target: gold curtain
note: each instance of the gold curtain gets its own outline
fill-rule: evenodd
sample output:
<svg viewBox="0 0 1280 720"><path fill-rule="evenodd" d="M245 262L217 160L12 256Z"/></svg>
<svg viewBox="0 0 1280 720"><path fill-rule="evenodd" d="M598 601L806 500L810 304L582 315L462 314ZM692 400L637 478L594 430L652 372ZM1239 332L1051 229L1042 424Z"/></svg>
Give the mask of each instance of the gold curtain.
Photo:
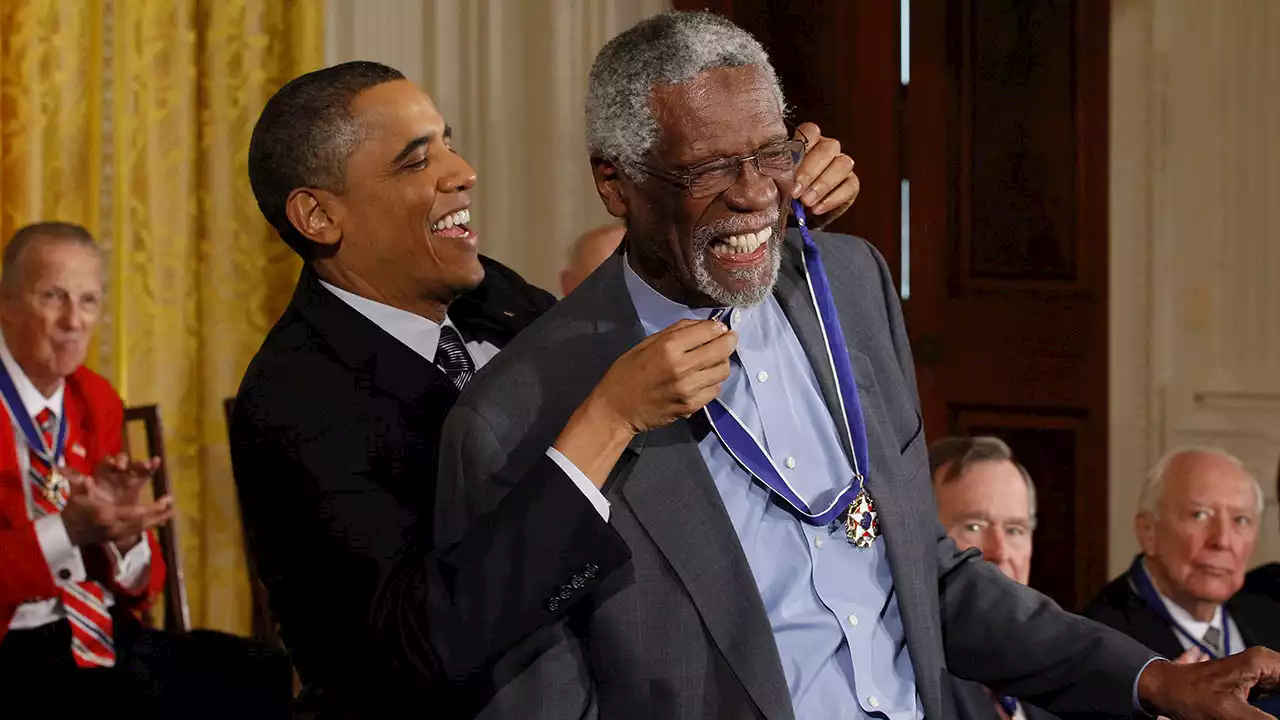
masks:
<svg viewBox="0 0 1280 720"><path fill-rule="evenodd" d="M106 312L88 363L113 381L128 405L159 403L164 424L166 456L177 502L185 575L194 626L248 632L251 613L235 488L231 477L222 401L234 394L245 366L291 294L300 264L260 217L247 180L247 147L252 127L266 98L287 79L323 64L323 0L6 0L0 3L0 238L7 239L18 226L38 220L66 220L83 224L99 238L108 259Z"/></svg>

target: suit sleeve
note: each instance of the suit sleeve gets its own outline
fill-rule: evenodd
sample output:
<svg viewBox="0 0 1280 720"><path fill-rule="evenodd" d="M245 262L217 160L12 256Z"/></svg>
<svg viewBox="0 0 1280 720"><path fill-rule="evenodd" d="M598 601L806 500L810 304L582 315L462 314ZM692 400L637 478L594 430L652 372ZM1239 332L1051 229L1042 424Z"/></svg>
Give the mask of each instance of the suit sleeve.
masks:
<svg viewBox="0 0 1280 720"><path fill-rule="evenodd" d="M626 546L550 459L531 469L511 498L448 547L437 550L432 541L430 506L422 518L391 490L412 482L430 484L431 478L388 477L378 462L387 449L365 444L370 435L386 434L365 426L369 418L345 417L313 437L299 438L277 429L255 427L243 398L237 401L232 443L235 474L257 563L290 646L307 647L306 657L326 656L326 674L343 667L345 687L364 685L360 704L383 688L389 693L424 684L451 698L479 697L469 686L489 681L480 670L542 625L563 617L571 602L548 602L563 590L626 562ZM335 657L337 651L365 653L360 657ZM380 668L394 667L395 678L382 677Z"/></svg>
<svg viewBox="0 0 1280 720"><path fill-rule="evenodd" d="M1001 694L1017 696L1065 717L1100 713L1126 717L1134 713L1133 688L1137 676L1154 655L1141 644L1096 622L1064 611L1046 596L1010 580L973 550L960 552L935 517L927 532L934 538L944 647L948 668L956 676L982 683ZM903 378L917 407L919 403L914 367L901 308L889 271L880 254L873 252L877 262L894 346Z"/></svg>
<svg viewBox="0 0 1280 720"><path fill-rule="evenodd" d="M530 634L563 618L567 610L631 557L626 544L553 458L544 454L505 492L493 492L493 479L505 457L487 423L467 407L458 407L448 416L441 441L441 467L436 500L436 539L450 548L440 556L442 582L432 589L427 598L456 610L468 621L419 628L410 613L389 625L430 640L450 677L471 672ZM500 642L474 642L475 637L504 639Z"/></svg>

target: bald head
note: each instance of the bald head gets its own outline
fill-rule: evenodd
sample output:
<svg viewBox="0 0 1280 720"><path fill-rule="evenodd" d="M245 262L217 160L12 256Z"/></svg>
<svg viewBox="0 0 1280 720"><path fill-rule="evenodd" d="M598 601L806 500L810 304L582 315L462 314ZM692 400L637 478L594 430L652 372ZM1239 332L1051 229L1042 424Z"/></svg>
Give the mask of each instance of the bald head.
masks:
<svg viewBox="0 0 1280 720"><path fill-rule="evenodd" d="M1245 569L1258 537L1258 523L1263 501L1261 487L1238 459L1217 449L1188 448L1172 452L1154 466L1142 495L1135 527L1149 571L1161 592L1199 619L1211 618L1215 608L1235 594L1243 584Z"/></svg>
<svg viewBox="0 0 1280 720"><path fill-rule="evenodd" d="M568 264L561 274L562 293L566 296L617 250L625 233L624 226L610 224L595 228L581 235L571 249Z"/></svg>

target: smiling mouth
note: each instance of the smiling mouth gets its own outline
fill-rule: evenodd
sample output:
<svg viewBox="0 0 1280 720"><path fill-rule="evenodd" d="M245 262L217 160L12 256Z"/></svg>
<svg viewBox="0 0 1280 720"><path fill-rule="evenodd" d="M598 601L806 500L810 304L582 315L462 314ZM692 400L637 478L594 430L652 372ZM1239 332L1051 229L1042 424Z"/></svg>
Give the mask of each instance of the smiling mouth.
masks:
<svg viewBox="0 0 1280 720"><path fill-rule="evenodd" d="M445 216L430 226L430 233L444 237L456 238L467 237L473 233L468 226L471 218L469 209L462 209Z"/></svg>
<svg viewBox="0 0 1280 720"><path fill-rule="evenodd" d="M711 253L719 258L730 259L748 259L758 254L771 238L773 231L773 227L766 227L761 230L720 238L711 243L708 248Z"/></svg>

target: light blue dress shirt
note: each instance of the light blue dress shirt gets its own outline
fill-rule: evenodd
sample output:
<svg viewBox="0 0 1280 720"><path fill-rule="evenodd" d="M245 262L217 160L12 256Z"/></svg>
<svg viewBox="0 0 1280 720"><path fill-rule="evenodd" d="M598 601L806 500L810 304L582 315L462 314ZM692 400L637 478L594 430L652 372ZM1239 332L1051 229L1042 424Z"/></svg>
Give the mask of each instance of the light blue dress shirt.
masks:
<svg viewBox="0 0 1280 720"><path fill-rule="evenodd" d="M735 462L714 433L708 433L699 447L749 563L772 628L797 718L917 718L922 716L883 537L870 549L860 550L848 543L842 528L816 527L804 522ZM824 506L851 481L852 470L803 348L773 296L757 307L735 309L727 320L739 336L738 349L719 397L765 446L794 489L811 507ZM627 288L646 334L652 334L681 319L706 319L711 311L677 304L653 290L624 263Z"/></svg>

